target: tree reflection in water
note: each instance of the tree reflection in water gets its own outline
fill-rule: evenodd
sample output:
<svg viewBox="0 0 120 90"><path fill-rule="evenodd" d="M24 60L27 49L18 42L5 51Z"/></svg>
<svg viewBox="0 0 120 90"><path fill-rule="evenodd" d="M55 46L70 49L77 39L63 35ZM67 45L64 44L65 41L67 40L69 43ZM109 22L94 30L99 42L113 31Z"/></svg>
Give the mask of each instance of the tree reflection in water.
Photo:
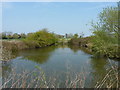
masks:
<svg viewBox="0 0 120 90"><path fill-rule="evenodd" d="M56 48L56 46L51 46L49 47L45 47L37 49L25 50L20 53L20 56L22 56L24 60L25 59L30 60L40 64L44 64L42 63L48 62L46 61L50 59L48 59L52 54L52 53Z"/></svg>

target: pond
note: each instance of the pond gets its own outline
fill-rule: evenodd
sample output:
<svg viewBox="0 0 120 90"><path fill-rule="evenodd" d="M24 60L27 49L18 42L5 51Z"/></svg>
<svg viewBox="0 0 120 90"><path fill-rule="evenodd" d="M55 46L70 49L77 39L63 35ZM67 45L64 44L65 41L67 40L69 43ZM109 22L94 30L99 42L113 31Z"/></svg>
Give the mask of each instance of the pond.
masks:
<svg viewBox="0 0 120 90"><path fill-rule="evenodd" d="M80 78L80 83L81 87L91 87L93 88L96 84L96 82L102 80L102 79L106 74L111 66L111 64L116 64L119 62L114 60L109 60L105 58L94 58L88 51L83 49L79 47L71 46L49 46L51 47L46 47L37 49L23 50L17 53L15 58L7 62L3 62L2 67L2 74L3 82L4 84L6 80L10 79L10 77L14 77L14 81L16 81L15 77L16 78L18 79L21 73L25 72L29 72L36 71L36 73L29 74L33 76L34 77L38 77L42 74L41 73L44 73L44 79L48 82L54 84L52 85L56 84L55 88L56 87L60 87L60 88L73 86L74 87L74 83L71 82L75 82L77 76L78 77ZM32 77L29 77L27 81L26 79L26 83L29 83L34 80L33 79ZM34 84L36 85L34 82L33 83L30 87L35 87ZM10 84L12 81L5 87L11 87ZM19 83L18 86L12 86L15 87L20 87ZM51 87L53 86L49 84L48 86ZM75 87L77 87L77 83L76 85ZM38 87L39 85L38 83L38 86L35 86ZM79 84L78 87L80 87ZM39 71L40 73L38 73ZM16 73L16 77L15 75Z"/></svg>

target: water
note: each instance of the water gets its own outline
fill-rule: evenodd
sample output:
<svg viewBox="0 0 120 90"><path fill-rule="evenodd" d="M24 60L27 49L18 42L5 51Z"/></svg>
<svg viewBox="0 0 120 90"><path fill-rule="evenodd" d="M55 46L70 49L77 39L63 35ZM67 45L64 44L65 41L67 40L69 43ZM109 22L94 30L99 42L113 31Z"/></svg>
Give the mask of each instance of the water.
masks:
<svg viewBox="0 0 120 90"><path fill-rule="evenodd" d="M109 63L116 64L118 63L118 61L112 60L108 60L105 58L93 58L93 57L86 49L78 48L80 47L68 46L49 46L51 47L46 47L38 49L24 50L17 53L16 54L16 58L13 59L8 62L5 62L1 65L3 65L3 76L2 74L3 79L3 83L4 83L4 79L7 79L10 75L14 75L13 72L13 71L18 74L22 73L24 71L31 72L36 69L37 69L37 67L41 69L36 72L44 72L44 74L46 78L47 82L51 77L51 82L53 81L52 79L54 78L56 79L56 83L59 83L59 87L65 87L65 84L64 84L68 77L66 76L69 76L70 80L74 80L77 74L80 74L82 79L84 79L85 76L85 80L84 87L94 87L97 81L101 80L106 74L107 73L107 69L112 65ZM30 77L29 80L32 80Z"/></svg>

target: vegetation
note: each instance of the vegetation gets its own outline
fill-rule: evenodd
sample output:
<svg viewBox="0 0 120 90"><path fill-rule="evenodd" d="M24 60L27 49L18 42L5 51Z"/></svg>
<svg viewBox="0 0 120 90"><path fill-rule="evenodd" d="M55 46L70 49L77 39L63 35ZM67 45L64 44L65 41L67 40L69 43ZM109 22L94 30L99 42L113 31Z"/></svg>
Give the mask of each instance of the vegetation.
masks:
<svg viewBox="0 0 120 90"><path fill-rule="evenodd" d="M92 23L92 28L93 26L92 31L93 29L94 38L92 40L93 46L93 50L95 55L104 56L106 56L112 58L120 58L118 50L119 47L118 42L119 33L118 30L119 30L118 27L118 8L116 7L106 7L108 8L104 8L102 12L99 15L99 19L98 17L99 21L98 20L97 24Z"/></svg>
<svg viewBox="0 0 120 90"><path fill-rule="evenodd" d="M28 47L23 41L19 40L8 40L10 41L6 40L2 40L1 42L0 40L0 44L2 41L2 46L0 48L2 48L2 50L1 57L2 55L1 60L5 61L15 58L18 51L23 49L27 49Z"/></svg>
<svg viewBox="0 0 120 90"><path fill-rule="evenodd" d="M44 30L40 30L34 33L28 33L27 35L23 33L19 34L15 33L13 34L10 32L5 32L1 33L2 37L3 40L10 40L11 39L13 43L16 42L16 43L18 42L16 41L21 42L27 45L28 49L29 48L33 47L31 48L37 48L47 46L52 45L58 42L58 35L57 35L53 33L48 32L47 29L42 29ZM4 44L5 41L3 41L3 44ZM19 39L20 41L18 41Z"/></svg>
<svg viewBox="0 0 120 90"><path fill-rule="evenodd" d="M83 38L83 34L78 37L78 34L74 34L73 38L68 42L73 45L78 45L84 47L86 47L90 49L90 51L92 51L94 56L106 57L113 58L120 58L119 52L120 53L118 49L120 48L119 44L117 43L119 43L119 39L120 35L119 34L118 13L118 7L106 7L108 8L104 8L102 12L99 14L98 19L99 19L98 22L94 23L92 21L92 29L91 29L93 32L93 36L91 36Z"/></svg>
<svg viewBox="0 0 120 90"><path fill-rule="evenodd" d="M15 58L15 52L17 56L16 50L17 51L22 49L37 48L44 47L54 45L59 42L60 43L64 44L69 42L70 44L79 46L89 48L95 57L96 56L114 58L120 58L120 54L119 49L120 48L119 41L120 35L119 31L118 16L118 7L108 7L103 9L103 11L99 14L98 18L98 22L94 23L92 22L92 30L94 35L92 36L83 38L83 34L80 35L76 33L77 34L65 34L65 36L61 35L58 35L50 32L46 29L40 30L34 33L28 33L27 35L24 33L19 34L17 33L8 32L4 32L0 34L0 39L5 39L1 41L3 42L1 47L3 51L2 52L2 56L1 60L7 60L13 58ZM0 88L19 88L33 88L31 87L38 88L59 88L59 84L56 77L51 77L47 80L44 73L41 69L41 68L38 67L36 68L42 71L36 72L34 70L31 72L22 72L24 73L18 75L16 72L12 72L15 74L10 75L7 79L3 79L3 83L4 82ZM97 82L96 83L95 88L118 88L119 81L118 74L119 74L117 65L113 67L111 63L111 68L108 68L107 73L102 79ZM85 83L86 78L85 73L78 73L76 74L74 79L72 80L68 74L66 74L65 82L63 82L65 88L83 88ZM45 55L46 53L47 57L43 56L42 55L41 53L37 55L23 55L25 59L27 59L38 62L41 64L48 60L49 55L48 51L51 52L52 50L48 48L46 48ZM71 49L74 48L75 53L76 51L75 47L71 46ZM14 41L3 41L6 40L12 40L15 39ZM14 52L14 56L10 56L13 54ZM88 52L87 49L86 52Z"/></svg>
<svg viewBox="0 0 120 90"><path fill-rule="evenodd" d="M48 32L46 29L44 29L39 31L38 31L34 33L28 35L26 39L24 40L26 44L30 47L39 48L40 47L49 46L54 44L58 42L57 36L53 33Z"/></svg>
<svg viewBox="0 0 120 90"><path fill-rule="evenodd" d="M1 45L2 51L2 56L1 60L8 60L14 57L11 57L12 53L15 53L19 50L34 48L38 48L52 45L56 44L58 41L58 35L49 32L45 29L42 30L38 31L34 33L28 33L27 35L23 34L25 33L19 34L16 33L12 35L11 33L7 33L5 34L1 33L3 34L2 38L5 38L1 41L0 42L2 42L2 47Z"/></svg>
<svg viewBox="0 0 120 90"><path fill-rule="evenodd" d="M0 39L8 39L6 40L11 39L22 39L26 38L26 34L24 33L19 34L17 33L7 32L3 32L1 33L0 34Z"/></svg>
<svg viewBox="0 0 120 90"><path fill-rule="evenodd" d="M77 33L75 34L74 34L73 38L78 38L79 35Z"/></svg>
<svg viewBox="0 0 120 90"><path fill-rule="evenodd" d="M73 71L75 77L71 77L71 74L68 72L65 73L66 76L63 82L59 81L57 76L52 76L47 78L43 70L39 66L35 66L35 69L34 70L30 72L31 71L24 71L20 73L18 73L14 70L16 69L12 69L11 73L6 80L6 78L3 78L3 82L1 86L0 87L1 88L61 88L61 86L62 84L62 87L67 88L86 88L85 85L87 77L90 73L88 72L82 71L84 72L74 73ZM120 82L118 76L119 75L118 70L118 65L112 66L112 64L110 64L111 66L107 71L107 72L103 77L102 79L96 81L94 79L93 77L94 82L95 81L95 84L92 88L99 88L97 89L104 88L117 88L115 89L119 88L119 84ZM90 80L92 80L91 78ZM90 86L90 83L89 84Z"/></svg>

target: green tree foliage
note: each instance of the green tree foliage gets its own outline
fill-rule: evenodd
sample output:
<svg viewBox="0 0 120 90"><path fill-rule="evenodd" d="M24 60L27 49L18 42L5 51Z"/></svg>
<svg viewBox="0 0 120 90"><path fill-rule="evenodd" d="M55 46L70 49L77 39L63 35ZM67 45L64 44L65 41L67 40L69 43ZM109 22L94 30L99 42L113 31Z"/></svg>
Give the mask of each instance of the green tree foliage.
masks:
<svg viewBox="0 0 120 90"><path fill-rule="evenodd" d="M93 34L95 35L93 39L93 49L95 52L95 54L102 55L104 56L105 55L109 57L119 57L118 50L118 29L119 31L118 26L118 8L116 7L106 7L108 8L104 8L102 12L100 13L98 18L99 20L96 24L92 23Z"/></svg>
<svg viewBox="0 0 120 90"><path fill-rule="evenodd" d="M48 32L47 29L42 29L44 30L40 30L34 33L28 35L26 39L25 40L28 44L29 45L33 47L37 47L35 48L41 47L48 46L56 43L57 42L57 38L55 34L53 33Z"/></svg>
<svg viewBox="0 0 120 90"><path fill-rule="evenodd" d="M0 39L22 39L20 38L25 39L26 38L26 34L24 33L19 34L17 33L7 32L4 32L0 33Z"/></svg>
<svg viewBox="0 0 120 90"><path fill-rule="evenodd" d="M21 38L26 38L26 34L24 33L22 33L20 34Z"/></svg>
<svg viewBox="0 0 120 90"><path fill-rule="evenodd" d="M0 32L1 36L1 39L12 39L13 38L12 33L13 32L2 32L1 34Z"/></svg>
<svg viewBox="0 0 120 90"><path fill-rule="evenodd" d="M7 37L6 35L7 39L12 39L13 38L12 33L13 32L7 32Z"/></svg>
<svg viewBox="0 0 120 90"><path fill-rule="evenodd" d="M1 35L2 35L2 39L7 39L7 37L6 32L2 32Z"/></svg>
<svg viewBox="0 0 120 90"><path fill-rule="evenodd" d="M13 37L14 39L18 39L22 37L18 34L16 32L15 34L14 32Z"/></svg>
<svg viewBox="0 0 120 90"><path fill-rule="evenodd" d="M75 34L74 34L73 38L78 38L79 35L77 33Z"/></svg>

